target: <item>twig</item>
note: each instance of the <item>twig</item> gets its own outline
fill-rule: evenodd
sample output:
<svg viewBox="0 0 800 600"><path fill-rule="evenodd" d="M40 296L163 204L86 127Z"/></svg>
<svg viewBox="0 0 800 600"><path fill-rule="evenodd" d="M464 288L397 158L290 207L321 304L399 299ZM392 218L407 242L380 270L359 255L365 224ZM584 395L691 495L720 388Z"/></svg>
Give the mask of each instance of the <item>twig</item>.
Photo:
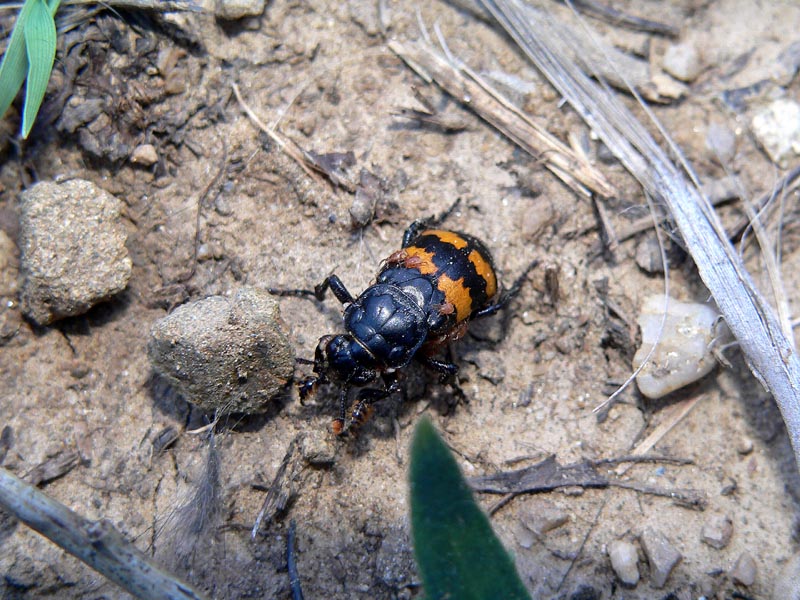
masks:
<svg viewBox="0 0 800 600"><path fill-rule="evenodd" d="M296 563L295 556L295 542L296 524L293 518L290 522L287 537L287 569L289 577L290 588L292 592L292 600L304 600L299 574Z"/></svg>
<svg viewBox="0 0 800 600"><path fill-rule="evenodd" d="M91 521L79 515L4 469L0 468L0 505L15 517L135 596L147 600L199 600L203 597L188 585L161 570L159 566L125 539L108 520Z"/></svg>
<svg viewBox="0 0 800 600"><path fill-rule="evenodd" d="M486 493L504 494L503 498L489 510L493 513L515 496L524 493L541 493L565 487L604 488L613 486L636 491L647 494L670 498L695 509L702 509L705 505L705 500L701 493L691 490L657 488L634 482L623 481L616 477L611 477L600 472L597 467L604 461L586 461L565 465L558 464L555 456L551 455L537 463L525 468L495 473L491 475L469 478L468 483L473 490Z"/></svg>
<svg viewBox="0 0 800 600"><path fill-rule="evenodd" d="M464 64L450 61L423 42L400 42L395 40L389 43L389 48L426 81L434 81L448 93L466 105L528 153L538 159L568 186L584 197L589 195L587 188L604 197L615 196L615 190L599 171L523 112L486 81Z"/></svg>
<svg viewBox="0 0 800 600"><path fill-rule="evenodd" d="M239 104L253 123L263 132L271 138L281 149L285 153L297 162L302 169L311 177L319 182L319 177L314 167L314 162L312 158L293 141L291 139L283 137L275 131L274 127L268 127L243 100L238 85L233 83L232 88Z"/></svg>

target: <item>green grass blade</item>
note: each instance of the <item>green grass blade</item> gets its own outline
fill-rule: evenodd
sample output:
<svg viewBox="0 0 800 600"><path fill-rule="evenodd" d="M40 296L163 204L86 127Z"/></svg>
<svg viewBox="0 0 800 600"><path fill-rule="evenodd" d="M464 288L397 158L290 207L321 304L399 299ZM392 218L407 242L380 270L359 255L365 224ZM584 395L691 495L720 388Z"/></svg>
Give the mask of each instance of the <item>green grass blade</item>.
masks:
<svg viewBox="0 0 800 600"><path fill-rule="evenodd" d="M21 8L0 67L0 119L4 114L16 96L24 81L28 70L27 58L23 30L33 7L38 0L26 0Z"/></svg>
<svg viewBox="0 0 800 600"><path fill-rule="evenodd" d="M22 132L23 138L27 138L43 100L54 62L56 47L56 32L55 21L48 5L45 0L35 0L30 15L24 26L24 33L28 62L28 69L25 102L23 112Z"/></svg>
<svg viewBox="0 0 800 600"><path fill-rule="evenodd" d="M412 442L410 471L412 531L414 550L427 600L487 600L499 598L506 600L531 600L529 595L518 575L512 560L495 535L486 516L476 503L452 455L428 419L423 419L418 425Z"/></svg>

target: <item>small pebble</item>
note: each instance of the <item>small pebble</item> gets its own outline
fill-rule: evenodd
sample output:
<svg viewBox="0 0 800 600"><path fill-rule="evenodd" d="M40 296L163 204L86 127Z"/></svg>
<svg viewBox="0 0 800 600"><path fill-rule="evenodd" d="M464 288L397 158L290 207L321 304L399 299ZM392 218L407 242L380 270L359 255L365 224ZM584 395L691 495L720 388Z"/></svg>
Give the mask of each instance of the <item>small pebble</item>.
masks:
<svg viewBox="0 0 800 600"><path fill-rule="evenodd" d="M752 586L755 581L757 569L755 561L747 551L741 553L729 574L732 580L738 584L747 587Z"/></svg>
<svg viewBox="0 0 800 600"><path fill-rule="evenodd" d="M158 161L158 154L156 148L150 144L143 144L136 147L131 154L130 161L135 164L143 166L151 166Z"/></svg>
<svg viewBox="0 0 800 600"><path fill-rule="evenodd" d="M525 524L532 532L538 536L544 535L551 531L564 525L569 521L569 514L555 506L546 506L540 507L525 520Z"/></svg>
<svg viewBox="0 0 800 600"><path fill-rule="evenodd" d="M215 16L221 19L228 20L233 20L262 15L265 8L266 0L217 0L215 8Z"/></svg>
<svg viewBox="0 0 800 600"><path fill-rule="evenodd" d="M713 122L709 124L706 134L705 144L713 159L724 165L729 164L734 157L736 148L736 136L734 131L721 123Z"/></svg>
<svg viewBox="0 0 800 600"><path fill-rule="evenodd" d="M711 350L711 342L723 332L717 311L707 304L695 303L682 303L670 297L667 308L667 315L664 321L664 296L658 295L646 298L637 321L641 329L642 342L633 359L633 368L637 370L655 347L648 361L636 377L637 384L642 394L649 398L656 399L702 378L712 370L716 362Z"/></svg>
<svg viewBox="0 0 800 600"><path fill-rule="evenodd" d="M664 267L658 240L655 235L643 235L639 240L636 247L635 258L636 263L645 273L652 274L664 273Z"/></svg>
<svg viewBox="0 0 800 600"><path fill-rule="evenodd" d="M739 439L736 445L736 452L742 455L747 455L751 453L754 448L754 444L752 439L746 436Z"/></svg>
<svg viewBox="0 0 800 600"><path fill-rule="evenodd" d="M726 515L712 515L702 529L702 541L716 549L721 549L726 547L730 542L733 532L733 524L730 518Z"/></svg>
<svg viewBox="0 0 800 600"><path fill-rule="evenodd" d="M793 100L787 99L779 99L772 102L753 116L751 123L751 130L756 140L775 163L782 167L788 166L790 159L800 153L800 104Z"/></svg>
<svg viewBox="0 0 800 600"><path fill-rule="evenodd" d="M670 45L666 51L663 58L663 67L665 71L677 79L686 82L690 82L696 79L700 72L702 67L698 50L693 44L686 42Z"/></svg>
<svg viewBox="0 0 800 600"><path fill-rule="evenodd" d="M327 467L333 464L335 460L337 447L331 442L331 437L321 430L311 428L303 437L299 447L303 458L309 465L317 467Z"/></svg>
<svg viewBox="0 0 800 600"><path fill-rule="evenodd" d="M672 571L682 559L681 553L671 545L668 539L662 534L652 529L648 528L640 535L640 540L651 570L651 585L655 588L659 589L664 587L669 576Z"/></svg>
<svg viewBox="0 0 800 600"><path fill-rule="evenodd" d="M363 228L371 222L374 216L376 204L376 196L366 189L362 187L357 187L355 196L349 210L352 222L355 227Z"/></svg>
<svg viewBox="0 0 800 600"><path fill-rule="evenodd" d="M638 566L638 553L635 545L629 542L622 540L614 540L609 544L607 549L614 572L623 585L627 587L636 587L640 577Z"/></svg>

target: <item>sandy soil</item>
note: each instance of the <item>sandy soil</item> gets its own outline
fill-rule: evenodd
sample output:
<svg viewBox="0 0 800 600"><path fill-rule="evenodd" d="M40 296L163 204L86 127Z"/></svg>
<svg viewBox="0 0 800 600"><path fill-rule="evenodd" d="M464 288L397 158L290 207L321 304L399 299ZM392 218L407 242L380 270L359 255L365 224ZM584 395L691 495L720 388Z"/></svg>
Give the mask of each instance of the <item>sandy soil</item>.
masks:
<svg viewBox="0 0 800 600"><path fill-rule="evenodd" d="M414 424L423 412L430 414L469 477L525 466L554 453L561 464L624 456L682 400L699 399L694 409L656 445L652 452L691 464L638 463L619 476L625 481L700 494L705 510L624 488L567 489L515 498L494 513L491 520L535 598L768 598L777 575L796 550L799 480L779 413L732 347L727 354L733 365L662 401L646 401L631 387L602 419L591 411L630 374L637 311L644 297L663 291L663 276L645 274L633 260L641 236L622 243L610 257L598 252L598 222L593 207L463 106L418 78L386 46L387 39L419 39L419 22L438 26L453 52L480 73L533 83L504 89L561 139L588 131L496 29L445 3L392 2L381 16L374 2L333 3L274 1L261 17L227 24L202 13L166 18L132 12L97 15L65 37L52 88L35 140L23 150L6 145L0 177L0 227L15 240L18 193L36 180L78 177L90 180L124 201L133 274L126 292L86 314L39 329L22 317L17 303L16 260L12 255L4 268L1 423L14 433L3 465L21 475L68 453L78 453L79 465L42 486L48 493L91 519L103 518L214 598L289 598L285 539L290 518L297 522L297 561L306 598L412 598L420 595L408 538L407 451ZM385 401L357 439L335 440L328 431L337 391L325 388L304 407L293 389L261 417L228 417L218 424L211 460L208 437L189 432L209 422L152 373L146 352L150 325L180 303L249 286L310 287L335 270L353 292L367 287L381 260L397 249L408 222L445 210L458 197L463 204L447 224L485 240L507 285L536 257L543 262L504 319L480 325L456 347L466 403L455 404L452 391L418 368L408 373L409 402ZM751 111L782 91L776 86L756 94L741 113L719 102L722 92L758 83L800 30L800 4L776 2L629 0L616 7L680 26L680 38L699 48L704 66L681 100L655 109L705 181L737 173L749 199L770 191L781 173L754 143L748 128ZM7 598L119 598L126 594L30 530L6 521L0 530L0 587ZM355 181L363 168L384 180L374 219L361 229L351 225L354 194L306 174L244 115L231 90L235 82L253 110L308 152L353 152ZM655 590L643 552L638 587L624 590L612 570L605 547L616 538L634 542L647 527L662 532L683 557L663 588ZM339 328L340 308L332 298L322 307L301 299L281 299L282 312L300 356L311 357L318 338ZM618 228L646 213L640 190L617 162L596 162L621 193L605 205ZM800 257L794 205L786 203L781 251L787 292L795 315ZM590 21L620 47L645 52L655 69L670 40ZM415 89L466 129L452 134L393 116L402 107L420 108ZM670 273L673 296L705 302L707 294L690 261L676 261ZM291 449L282 481L287 500L251 542L250 531L283 460ZM722 167L704 143L710 123L722 123L737 133L735 156ZM702 541L703 526L719 514L732 520L733 536L719 550ZM758 573L750 588L735 584L728 573L743 552L754 558ZM218 460L218 493L198 521L196 500ZM159 161L148 168L126 159L143 142L156 146ZM64 122L88 105L101 107L89 125ZM180 436L159 453L159 433L171 426ZM544 283L547 268L558 271L559 297ZM737 201L720 209L731 224L742 212ZM753 249L745 252L756 274L763 268ZM623 332L620 344L608 344L610 326ZM500 497L480 494L481 505L491 508ZM794 79L784 93L796 99L800 83ZM554 520L564 523L544 533L541 524ZM623 316L607 316L609 299ZM590 140L591 156L603 152Z"/></svg>

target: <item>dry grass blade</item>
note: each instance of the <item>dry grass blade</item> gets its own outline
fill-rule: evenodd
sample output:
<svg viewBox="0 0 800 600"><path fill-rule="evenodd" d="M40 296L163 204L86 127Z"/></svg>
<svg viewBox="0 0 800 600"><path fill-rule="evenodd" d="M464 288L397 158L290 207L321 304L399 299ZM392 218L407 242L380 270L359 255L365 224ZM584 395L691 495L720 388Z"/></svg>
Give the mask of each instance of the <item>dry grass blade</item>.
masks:
<svg viewBox="0 0 800 600"><path fill-rule="evenodd" d="M131 544L107 521L89 521L4 469L0 468L0 506L24 523L49 539L137 597L155 600L198 600L202 597L189 586L164 572L149 558Z"/></svg>
<svg viewBox="0 0 800 600"><path fill-rule="evenodd" d="M516 0L483 0L486 7L529 57L641 184L647 192L666 206L679 230L704 282L714 298L730 329L737 339L753 373L773 393L787 427L796 457L800 464L800 363L792 340L787 338L774 311L758 290L728 238L712 206L696 187L696 180L685 160L682 170L676 166L644 127L608 89L596 84L556 49L558 45L550 41L553 31L545 20ZM680 158L680 151L670 141L670 149ZM653 122L657 122L649 109L643 104ZM689 175L695 183L690 183L685 174Z"/></svg>
<svg viewBox="0 0 800 600"><path fill-rule="evenodd" d="M427 44L423 42L405 42L391 41L389 47L425 80L435 82L451 95L461 101L527 152L538 159L568 186L581 195L588 196L589 190L605 197L614 196L615 190L602 174L589 163L525 114L475 72L462 64L454 64Z"/></svg>

